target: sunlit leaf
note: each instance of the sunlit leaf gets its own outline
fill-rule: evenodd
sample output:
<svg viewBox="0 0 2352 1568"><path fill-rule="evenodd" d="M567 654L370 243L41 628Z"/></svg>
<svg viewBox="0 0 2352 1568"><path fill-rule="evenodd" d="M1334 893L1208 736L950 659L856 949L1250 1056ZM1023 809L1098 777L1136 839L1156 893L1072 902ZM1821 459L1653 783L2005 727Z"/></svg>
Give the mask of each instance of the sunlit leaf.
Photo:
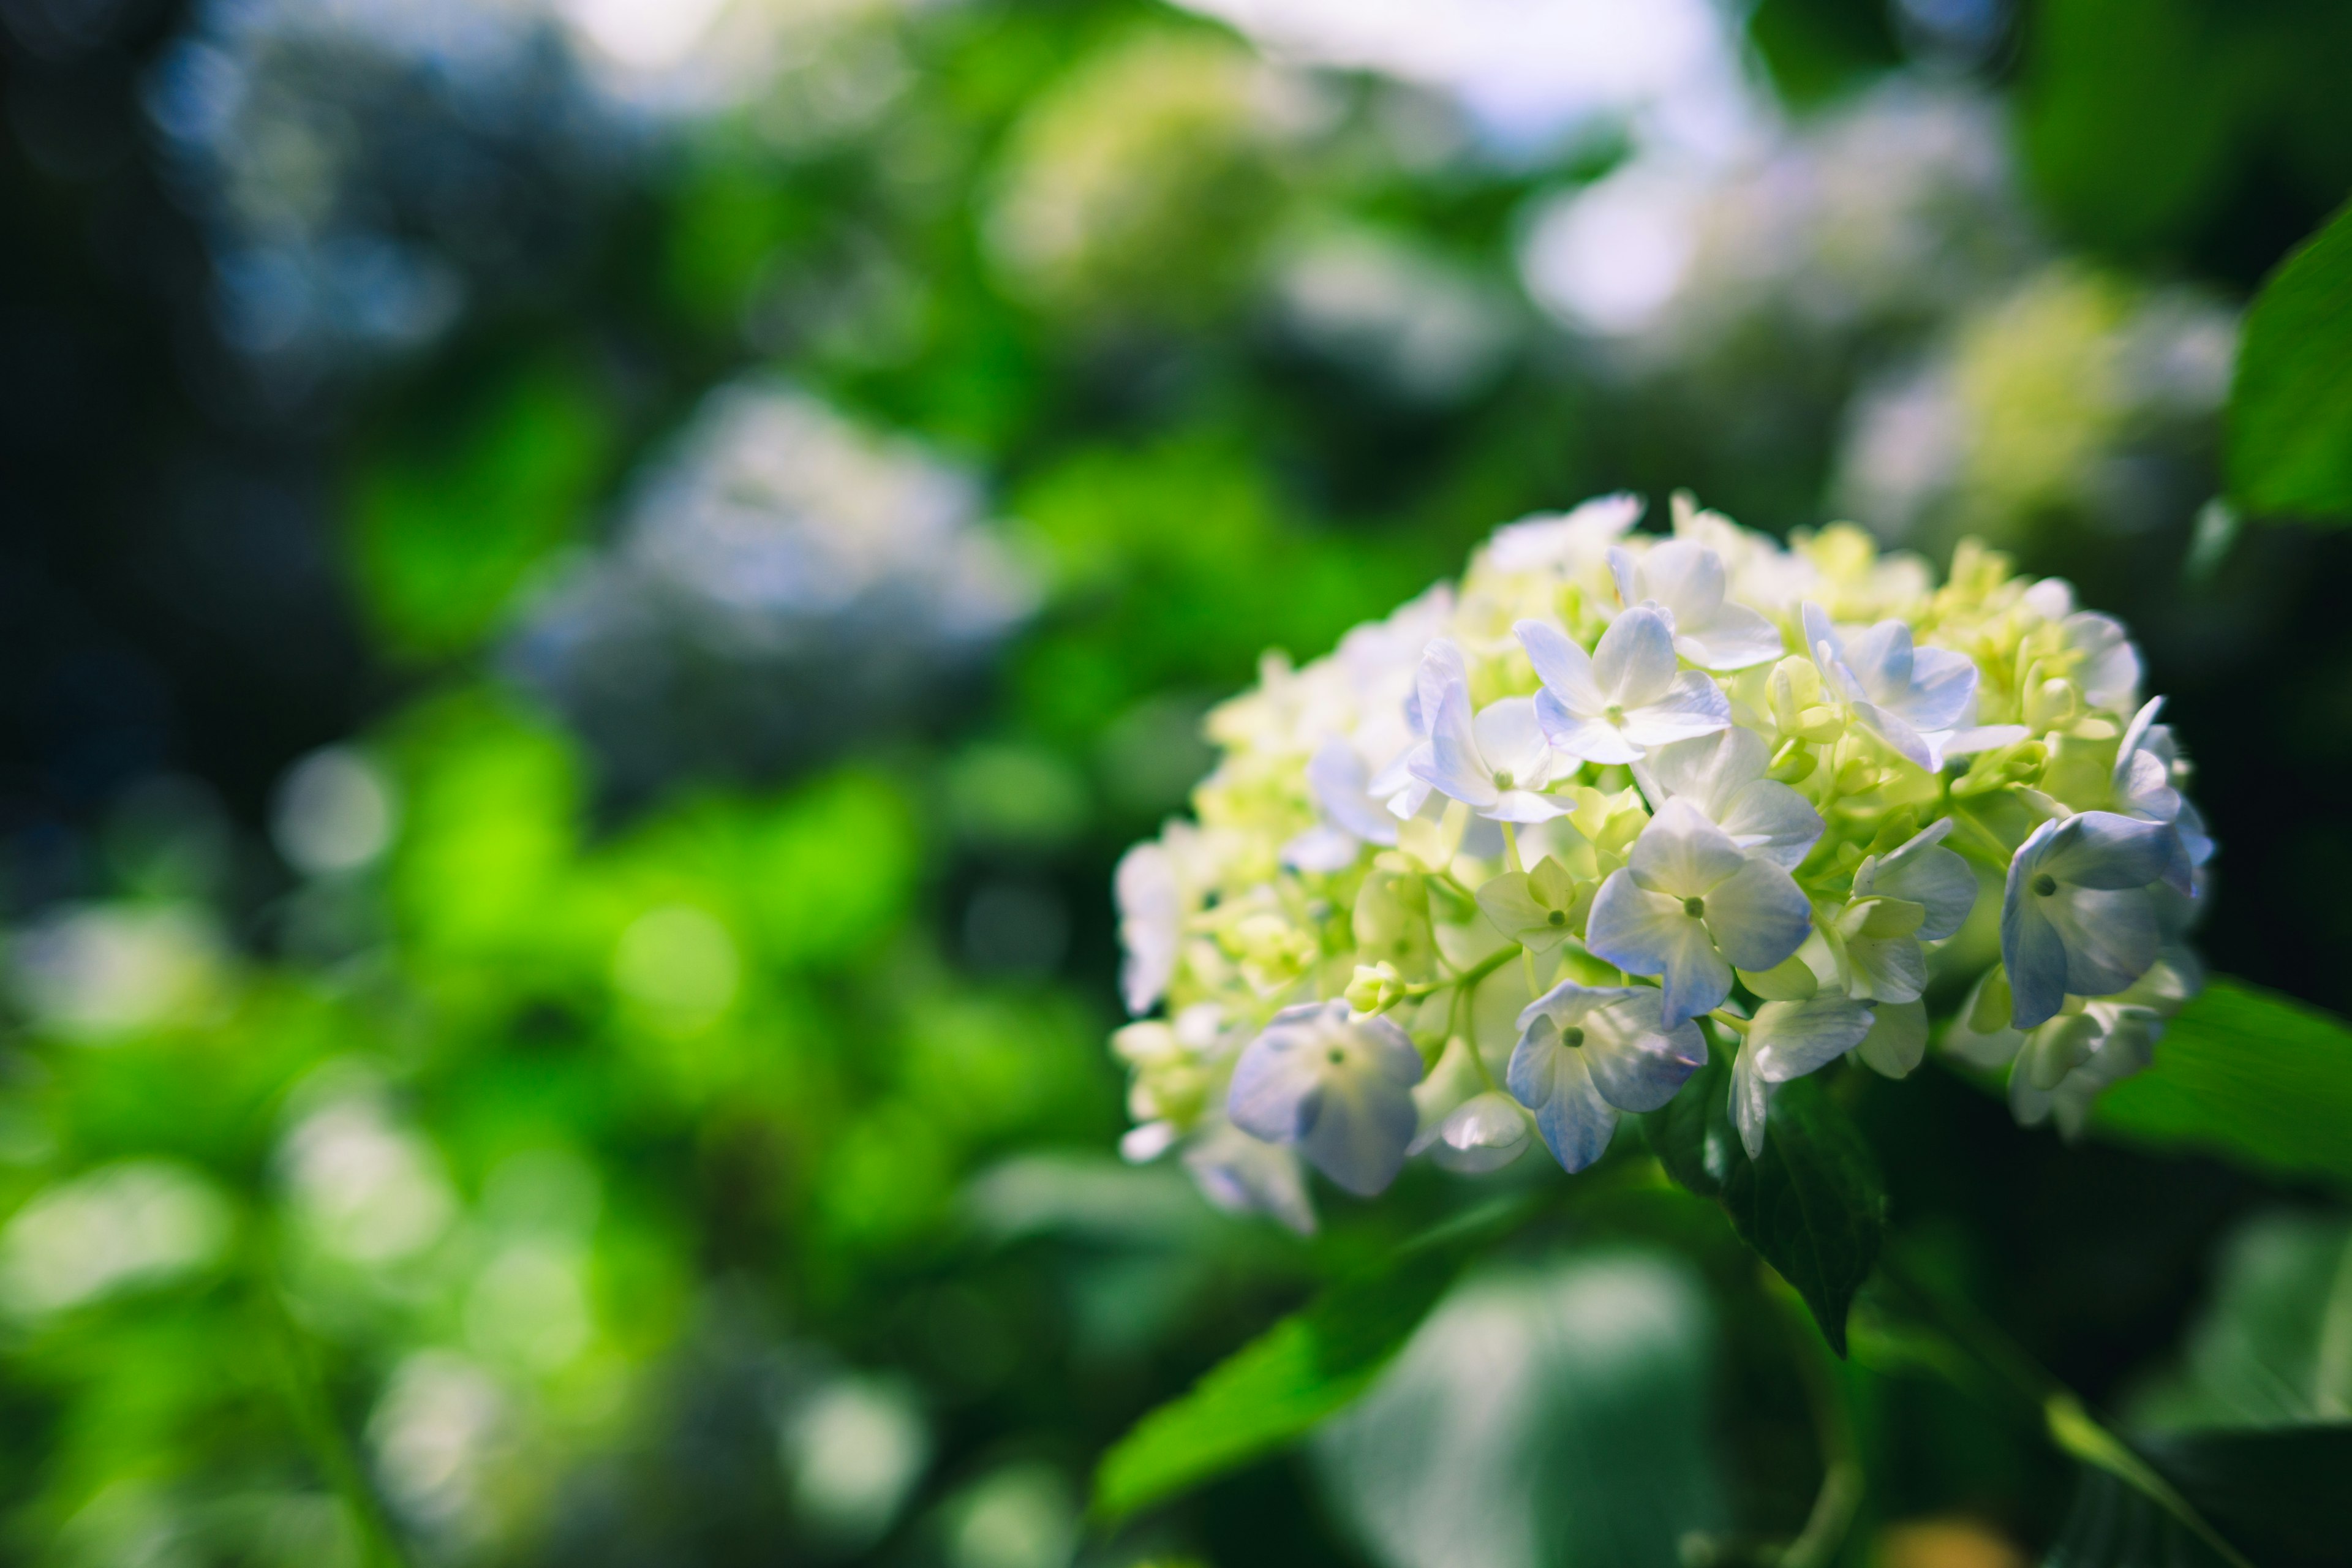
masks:
<svg viewBox="0 0 2352 1568"><path fill-rule="evenodd" d="M1116 1521L1282 1448L1354 1401L1393 1358L1453 1282L1465 1262L1526 1215L1524 1207L1512 1204L1484 1211L1398 1250L1378 1269L1341 1282L1207 1373L1186 1394L1150 1414L1106 1455L1096 1474L1093 1511L1101 1521Z"/></svg>
<svg viewBox="0 0 2352 1568"><path fill-rule="evenodd" d="M2094 1126L2118 1139L2153 1148L2194 1150L2221 1155L2281 1176L2352 1184L2352 1027L2328 1014L2252 985L2219 978L2165 1030L2151 1069L2118 1085L2102 1097L2094 1112Z"/></svg>
<svg viewBox="0 0 2352 1568"><path fill-rule="evenodd" d="M2252 512L2352 519L2352 208L2347 208L2285 260L2268 279L2247 317L2229 413L2228 471L2232 494Z"/></svg>
<svg viewBox="0 0 2352 1568"><path fill-rule="evenodd" d="M1318 1433L1315 1449L1325 1489L1380 1560L1397 1568L1533 1568L1602 1562L1672 1568L1687 1560L1685 1542L1720 1531L1726 1518L1722 1482L1709 1444L1709 1388L1717 1336L1703 1285L1687 1265L1667 1255L1617 1249L1481 1270L1447 1298L1366 1397Z"/></svg>

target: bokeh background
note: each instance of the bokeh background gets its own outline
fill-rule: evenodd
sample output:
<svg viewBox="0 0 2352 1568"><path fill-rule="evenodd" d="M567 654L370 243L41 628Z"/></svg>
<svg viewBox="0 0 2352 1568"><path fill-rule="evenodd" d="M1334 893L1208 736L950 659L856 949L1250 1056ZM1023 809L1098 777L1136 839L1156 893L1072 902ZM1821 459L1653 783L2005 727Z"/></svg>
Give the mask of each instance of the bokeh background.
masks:
<svg viewBox="0 0 2352 1568"><path fill-rule="evenodd" d="M2351 534L2215 500L2238 318L2259 279L2352 190L2352 11L2326 0L1199 1L1194 9L1090 0L0 0L0 1561L41 1564L1339 1563L1738 1563L1797 1530L1820 1479L1803 1388L1738 1258L1661 1196L1590 1214L1463 1288L1374 1400L1313 1445L1114 1533L1085 1529L1087 1477L1106 1443L1402 1221L1340 1205L1314 1241L1207 1208L1175 1170L1120 1165L1110 864L1181 802L1207 759L1198 721L1275 647L1305 658L1443 575L1496 523L1619 487L1702 500L1774 532L1843 518L1938 560L1975 534L2134 626L2224 848L2202 948L2219 969L2351 1011ZM2352 1336L2339 1198L2198 1162L2019 1131L1979 1088L1936 1070L1864 1100L1904 1229L2040 1357L2108 1408L2257 1417L2287 1395L2247 1341L2279 1300ZM2072 1474L2014 1415L1948 1391L1864 1331L1844 1378L1864 1422L1870 1499L1840 1561L1968 1568L2029 1561L2060 1528ZM1664 1547L1599 1523L1566 1475L1681 1521ZM2352 1370L2305 1355L2301 1406L2345 1415ZM1435 1175L1398 1213L1453 1201Z"/></svg>

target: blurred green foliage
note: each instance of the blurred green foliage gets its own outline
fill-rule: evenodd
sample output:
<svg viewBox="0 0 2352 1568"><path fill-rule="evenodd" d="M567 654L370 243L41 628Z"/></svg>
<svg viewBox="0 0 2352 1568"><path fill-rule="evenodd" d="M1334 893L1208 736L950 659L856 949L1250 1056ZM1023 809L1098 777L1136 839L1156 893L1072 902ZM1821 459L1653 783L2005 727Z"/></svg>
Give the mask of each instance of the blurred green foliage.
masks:
<svg viewBox="0 0 2352 1568"><path fill-rule="evenodd" d="M1809 1227L1802 1191L1727 1215L1654 1175L1574 1191L1531 1170L1520 1201L1540 1218L1451 1296L1451 1267L1384 1279L1372 1265L1463 1202L1435 1175L1307 1243L1208 1208L1179 1169L1119 1163L1109 870L1119 847L1179 805L1203 764L1199 715L1277 647L1305 658L1432 582L1495 523L1610 488L1691 485L1748 522L1812 525L1860 389L1891 366L1948 351L1966 416L1956 512L2134 621L2193 748L2228 858L2210 949L2226 966L2342 1006L2349 925L2319 894L2352 868L2334 797L2352 726L2334 557L2252 526L2183 587L2195 496L2129 536L2100 531L2096 503L2163 462L2204 483L2201 425L2145 420L2117 336L2140 302L2180 279L2243 292L2352 184L2346 13L2326 4L2044 0L1970 69L2014 121L2042 225L2082 247L1935 321L1809 336L1787 300L1654 380L1539 314L1518 274L1535 216L1628 155L1626 124L1501 152L1438 94L1362 74L1281 74L1200 17L1123 0L827 11L771 87L650 153L582 257L362 388L331 443L340 563L375 654L355 756L394 801L389 845L321 869L263 847L258 820L159 829L81 906L28 912L9 942L20 995L0 1062L0 1561L69 1564L889 1562L966 1568L1444 1560L1428 1521L1475 1515L1477 1563L1766 1561L1802 1531L1834 1466L1864 1477L1855 1524L1814 1561L1925 1568L1888 1526L1941 1519L2000 1563L2060 1531L2070 1475L2042 1428L1864 1279L1878 1237ZM838 408L973 466L1041 597L1034 618L946 718L884 718L846 753L763 780L685 779L642 809L613 809L583 745L499 678L507 639L712 385L775 371ZM2341 1327L2342 1029L2307 1006L2221 984L2102 1110L2104 1142L2065 1151L1942 1070L1894 1088L1842 1077L1789 1110L1861 1131L1885 1170L1853 1178L1910 1256L2095 1400L2338 1420L2341 1400L2277 1412L2257 1394ZM2333 272L2316 293L2256 307L2242 369L2233 489L2254 514L2336 505L2342 312ZM1359 320L1318 335L1297 279L1332 237L1414 259L1401 294L1485 300L1475 374L1417 381ZM1829 113L1910 57L1924 5L1764 0L1746 29L1790 113ZM1264 1459L1081 1543L1083 1483L1121 1433L1249 1342L1263 1400L1221 1413L1203 1384L1185 1449L1127 1500L1169 1499L1242 1451ZM1843 1366L1737 1242L1769 1224L1815 1302L1863 1294ZM1387 1300L1370 1347L1309 1310L1355 1289ZM1302 1462L1274 1456L1366 1385L1372 1394Z"/></svg>

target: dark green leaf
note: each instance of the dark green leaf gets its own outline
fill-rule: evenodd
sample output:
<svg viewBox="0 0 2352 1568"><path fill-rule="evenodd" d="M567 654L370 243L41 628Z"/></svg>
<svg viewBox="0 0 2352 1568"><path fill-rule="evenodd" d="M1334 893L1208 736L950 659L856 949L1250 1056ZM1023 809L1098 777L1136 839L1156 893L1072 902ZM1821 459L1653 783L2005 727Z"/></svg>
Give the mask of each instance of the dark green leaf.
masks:
<svg viewBox="0 0 2352 1568"><path fill-rule="evenodd" d="M2352 1410L2352 1370L2340 1348L2352 1342L2352 1226L2342 1216L2297 1208L2258 1213L2237 1225L2220 1250L2210 1300L2185 1338L2178 1366L2145 1385L2127 1411L2136 1429L2268 1428L2331 1419Z"/></svg>
<svg viewBox="0 0 2352 1568"><path fill-rule="evenodd" d="M2158 1045L2153 1068L2104 1094L2095 1111L2094 1126L2121 1140L2158 1149L2193 1149L2222 1155L2275 1174L2352 1184L2352 1031L2333 1016L2240 982L2219 978L2168 1026Z"/></svg>
<svg viewBox="0 0 2352 1568"><path fill-rule="evenodd" d="M2352 1476L2352 1425L2330 1425L2241 1432L2193 1434L2140 1442L2136 1446L2191 1507L2245 1558L2263 1568L2316 1568L2347 1562L2341 1500L2346 1477ZM2158 1504L2109 1473L2085 1467L2069 1521L2044 1562L2055 1568L2203 1568L2228 1561Z"/></svg>
<svg viewBox="0 0 2352 1568"><path fill-rule="evenodd" d="M1802 1296L1832 1348L1844 1354L1846 1318L1853 1298L1874 1265L1884 1230L1885 1200L1883 1181L1874 1155L1858 1129L1811 1077L1782 1086L1774 1094L1765 1152L1759 1161L1748 1160L1728 1114L1728 1070L1718 1059L1696 1075L1665 1108L1643 1117L1645 1132L1670 1176L1690 1191L1719 1201L1740 1236Z"/></svg>
<svg viewBox="0 0 2352 1568"><path fill-rule="evenodd" d="M1381 1268L1335 1286L1206 1373L1187 1394L1149 1414L1106 1455L1097 1471L1092 1510L1103 1521L1116 1521L1285 1447L1357 1398L1400 1350L1451 1284L1466 1260L1527 1216L1527 1207L1515 1202L1479 1212L1392 1253Z"/></svg>
<svg viewBox="0 0 2352 1568"><path fill-rule="evenodd" d="M1313 1446L1325 1491L1381 1561L1399 1568L1552 1568L1596 1562L1673 1568L1689 1559L1688 1541L1718 1533L1726 1522L1725 1486L1710 1443L1711 1395L1719 1337L1705 1283L1687 1261L1670 1253L1618 1247L1479 1268L1445 1300L1364 1399L1319 1432Z"/></svg>
<svg viewBox="0 0 2352 1568"><path fill-rule="evenodd" d="M2228 475L2231 492L2241 505L2252 513L2352 518L2352 208L2347 208L2290 256L2267 280L2247 316L2229 413Z"/></svg>

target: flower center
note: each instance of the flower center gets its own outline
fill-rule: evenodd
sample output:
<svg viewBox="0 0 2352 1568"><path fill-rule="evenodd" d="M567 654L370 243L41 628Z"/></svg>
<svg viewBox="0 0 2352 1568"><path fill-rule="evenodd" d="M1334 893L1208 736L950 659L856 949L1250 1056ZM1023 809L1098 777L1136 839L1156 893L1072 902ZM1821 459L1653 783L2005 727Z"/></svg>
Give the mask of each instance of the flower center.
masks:
<svg viewBox="0 0 2352 1568"><path fill-rule="evenodd" d="M1585 1031L1580 1026L1572 1026L1562 1031L1560 1037L1563 1045L1571 1047L1582 1047L1586 1037Z"/></svg>
<svg viewBox="0 0 2352 1568"><path fill-rule="evenodd" d="M2033 892L2038 896L2046 897L2052 896L2057 891L2058 884L2053 874L2045 872L2034 877L2030 885Z"/></svg>
<svg viewBox="0 0 2352 1568"><path fill-rule="evenodd" d="M1564 927L1568 922L1568 916L1565 910L1554 909L1548 913L1547 923L1553 928Z"/></svg>
<svg viewBox="0 0 2352 1568"><path fill-rule="evenodd" d="M1335 1067L1344 1065L1346 1058L1344 1050L1336 1047L1328 1049L1327 1053L1327 1058L1329 1064Z"/></svg>
<svg viewBox="0 0 2352 1568"><path fill-rule="evenodd" d="M1692 896L1682 899L1683 910L1688 917L1696 920L1705 918L1706 910L1704 900L1701 897Z"/></svg>
<svg viewBox="0 0 2352 1568"><path fill-rule="evenodd" d="M1622 726L1625 717L1623 706L1620 703L1612 702L1603 709L1603 717L1613 725Z"/></svg>
<svg viewBox="0 0 2352 1568"><path fill-rule="evenodd" d="M1496 789L1507 791L1513 788L1516 781L1513 773L1507 770L1500 770L1494 773L1493 779Z"/></svg>

